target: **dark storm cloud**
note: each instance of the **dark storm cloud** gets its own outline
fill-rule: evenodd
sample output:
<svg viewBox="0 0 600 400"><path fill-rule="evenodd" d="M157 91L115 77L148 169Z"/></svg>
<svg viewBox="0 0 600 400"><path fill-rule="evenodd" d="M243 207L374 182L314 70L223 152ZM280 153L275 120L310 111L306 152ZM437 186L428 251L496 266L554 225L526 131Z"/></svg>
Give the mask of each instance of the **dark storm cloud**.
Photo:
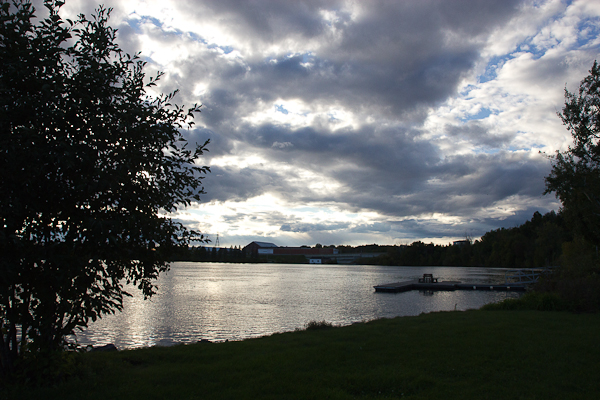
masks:
<svg viewBox="0 0 600 400"><path fill-rule="evenodd" d="M341 133L321 132L311 128L305 128L293 131L271 125L267 125L246 133L246 137L251 138L254 145L261 147L267 158L283 162L289 160L298 165L329 177L333 181L341 183L344 188L337 195L321 198L325 200L345 201L349 196L355 199L365 196L370 199L384 197L388 194L397 193L409 193L417 191L431 175L434 168L441 161L438 149L429 142L417 138L415 132L398 129L378 129L374 127L366 127L357 131L347 130ZM292 194L299 200L308 201L319 194L299 188ZM362 208L363 200L358 204L348 203L356 207ZM287 144L273 147L273 143Z"/></svg>
<svg viewBox="0 0 600 400"><path fill-rule="evenodd" d="M369 224L360 224L353 227L349 232L356 233L383 233L392 231L394 225L398 225L398 223L392 222L376 222Z"/></svg>
<svg viewBox="0 0 600 400"><path fill-rule="evenodd" d="M410 218L403 220L393 220L377 222L369 224L360 224L347 229L347 233L360 235L371 234L386 234L402 244L408 244L413 241L425 238L437 238L441 237L458 238L477 238L490 231L503 228L513 228L532 218L533 214L537 211L543 214L553 209L553 205L542 201L535 207L527 207L505 217L473 218L468 218L459 222L447 223L433 219L424 219Z"/></svg>
<svg viewBox="0 0 600 400"><path fill-rule="evenodd" d="M224 216L223 220L227 225L229 229L237 229L247 223L262 224L270 226L282 226L281 231L292 231L290 227L300 225L300 219L293 215L275 211L271 211L269 212L257 212L250 214L240 212L233 214Z"/></svg>
<svg viewBox="0 0 600 400"><path fill-rule="evenodd" d="M432 212L445 212L464 215L480 207L488 207L500 199L515 195L538 196L544 191L543 178L549 171L549 162L544 158L531 159L528 154L503 152L491 154L466 155L443 158L440 151L431 142L421 139L412 131L366 128L360 131L339 135L320 133L312 129L304 129L292 132L280 130L271 126L263 126L255 132L247 134L255 138L254 143L261 144L269 151L269 158L279 160L292 159L304 166L323 173L342 185L344 189L334 196L333 200L343 202L356 209L371 209L390 215L409 215ZM271 148L274 142L292 144L281 148ZM304 198L301 193L294 193L295 197ZM331 196L321 200L332 200ZM319 195L311 192L310 196Z"/></svg>
<svg viewBox="0 0 600 400"><path fill-rule="evenodd" d="M336 7L342 2L336 1L280 1L276 0L266 1L222 0L205 2L202 7L194 7L193 2L177 2L178 6L187 13L211 13L210 17L218 19L223 24L240 36L249 36L255 41L271 42L279 40L282 36L295 35L305 38L309 38L320 34L323 30L325 25L318 11L323 8Z"/></svg>
<svg viewBox="0 0 600 400"><path fill-rule="evenodd" d="M304 233L309 232L332 231L346 230L350 224L346 223L296 223L294 224L285 224L281 225L280 230L286 232Z"/></svg>
<svg viewBox="0 0 600 400"><path fill-rule="evenodd" d="M406 239L413 240L424 238L449 236L460 237L465 235L464 227L446 224L442 224L434 220L407 219L400 221L389 221L391 222L359 226L354 229L355 233L384 232L389 232L398 237L402 237ZM381 231L377 228L384 225L388 230Z"/></svg>
<svg viewBox="0 0 600 400"><path fill-rule="evenodd" d="M400 65L393 62L385 63L372 60L354 60L350 59L330 60L316 56L309 58L310 66L303 63L304 56L282 57L276 60L255 65L249 65L250 71L241 85L251 87L252 94L264 101L272 101L278 98L298 98L310 102L334 102L353 109L376 109L381 113L410 113L420 106L432 105L445 99L455 92L458 82L473 66L478 54L473 50L451 53L444 51L440 54L430 54L420 59L416 59L409 65ZM243 92L244 87L236 86Z"/></svg>
<svg viewBox="0 0 600 400"><path fill-rule="evenodd" d="M429 168L423 168L422 176L411 190L393 181L389 181L389 185L380 185L376 196L370 196L366 193L359 192L361 187L369 185L369 177L352 183L356 189L352 195L352 203L357 207L377 210L387 215L404 216L432 213L446 213L452 215L468 217L474 214L483 207L490 207L500 200L513 196L540 197L544 189L543 179L550 169L546 159L532 160L504 153L473 156L461 156L443 160Z"/></svg>
<svg viewBox="0 0 600 400"><path fill-rule="evenodd" d="M215 201L224 201L228 200L237 201L242 201L259 195L265 192L284 192L293 190L286 183L284 177L276 173L257 168L241 168L212 166L210 175L209 173L203 182L204 186L211 189L202 198L204 202Z"/></svg>
<svg viewBox="0 0 600 400"><path fill-rule="evenodd" d="M293 158L309 168L312 166L316 171L322 171L329 166L334 175L336 167L345 163L362 166L361 168L377 170L381 173L385 174L382 178L398 174L402 169L415 168L409 173L418 175L423 166L435 163L439 160L439 150L431 143L419 138L419 131L401 129L379 128L375 126L364 126L357 130L347 129L340 131L332 132L308 127L294 130L272 125L264 125L256 129L247 131L246 137L251 138L254 144L269 150L269 157L281 160ZM290 143L286 146L273 146L274 143ZM345 180L351 178L341 176Z"/></svg>
<svg viewBox="0 0 600 400"><path fill-rule="evenodd" d="M217 134L214 130L203 128L197 128L186 132L187 139L189 143L194 144L203 145L208 139L209 143L206 148L207 150L198 162L199 164L206 165L210 165L213 157L218 155L220 156L228 154L232 151L232 144L230 139L226 136ZM196 120L200 122L204 115L202 112L199 116L196 116Z"/></svg>
<svg viewBox="0 0 600 400"><path fill-rule="evenodd" d="M434 176L448 183L443 185L444 189L440 194L446 196L455 196L467 194L479 196L489 196L494 200L515 195L536 196L541 195L544 189L543 177L549 172L549 161L541 157L533 159L527 153L516 153L500 152L493 154L486 154L457 156L449 158L432 170ZM483 202L482 206L490 205ZM532 185L532 181L537 183Z"/></svg>
<svg viewBox="0 0 600 400"><path fill-rule="evenodd" d="M489 132L489 126L477 120L473 120L461 125L446 125L446 133L450 136L454 138L467 140L476 146L479 146L489 148L501 148L509 143L513 139L514 135L498 134L493 134Z"/></svg>

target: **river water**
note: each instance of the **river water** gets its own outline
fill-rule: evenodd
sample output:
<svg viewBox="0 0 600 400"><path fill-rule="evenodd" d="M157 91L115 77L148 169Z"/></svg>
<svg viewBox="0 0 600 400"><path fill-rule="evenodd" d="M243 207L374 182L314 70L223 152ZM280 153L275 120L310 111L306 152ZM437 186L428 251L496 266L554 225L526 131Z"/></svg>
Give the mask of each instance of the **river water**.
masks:
<svg viewBox="0 0 600 400"><path fill-rule="evenodd" d="M101 345L113 343L120 349L196 342L203 339L214 341L239 340L302 328L308 321L325 321L338 325L348 325L355 322L400 316L418 315L425 312L476 309L485 304L519 296L516 292L470 291L443 291L435 292L413 291L402 293L375 293L373 285L416 279L429 272L441 280L448 280L477 283L504 283L504 269L448 267L401 267L350 265L270 264L244 264L180 262L171 264L171 269L157 280L158 293L147 301L133 288L128 289L134 296L125 299L123 311L102 317L76 336L81 345Z"/></svg>

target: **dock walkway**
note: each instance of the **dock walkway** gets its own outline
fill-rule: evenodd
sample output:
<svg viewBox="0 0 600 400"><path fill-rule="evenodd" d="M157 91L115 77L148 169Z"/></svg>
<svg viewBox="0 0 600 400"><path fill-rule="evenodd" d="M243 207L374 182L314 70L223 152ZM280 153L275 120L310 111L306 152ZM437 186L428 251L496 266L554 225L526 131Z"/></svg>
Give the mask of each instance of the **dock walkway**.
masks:
<svg viewBox="0 0 600 400"><path fill-rule="evenodd" d="M458 281L426 282L428 283L419 282L419 280L414 280L412 281L407 281L383 284L374 286L376 292L386 292L395 293L404 292L412 290L450 291L459 290L482 290L505 291L526 291L526 285L514 283L512 284L490 284L468 283L463 283Z"/></svg>

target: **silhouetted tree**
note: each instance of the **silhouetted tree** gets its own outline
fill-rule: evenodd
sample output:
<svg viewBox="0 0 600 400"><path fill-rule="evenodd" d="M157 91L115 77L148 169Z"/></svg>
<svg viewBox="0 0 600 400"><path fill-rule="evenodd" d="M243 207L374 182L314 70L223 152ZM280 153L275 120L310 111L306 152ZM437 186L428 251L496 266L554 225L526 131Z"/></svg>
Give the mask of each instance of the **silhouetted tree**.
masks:
<svg viewBox="0 0 600 400"><path fill-rule="evenodd" d="M565 216L576 232L596 245L600 243L600 85L600 68L595 61L589 74L581 83L578 94L574 94L565 89L565 106L559 115L565 125L572 135L573 143L568 150L563 152L557 151L552 160L552 171L546 179L546 193L554 192L561 202Z"/></svg>
<svg viewBox="0 0 600 400"><path fill-rule="evenodd" d="M147 296L154 294L156 277L168 268L167 257L176 248L203 237L165 216L181 204L186 205L203 193L200 178L209 169L195 164L206 144L189 150L179 128L192 126L191 119L201 107L183 108L169 105L175 93L154 98L146 96L146 87L154 85L161 74L145 83L144 64L137 55L125 55L115 42L115 30L107 25L110 11L100 7L90 21L81 14L76 22L62 20L58 13L62 1L44 1L50 16L36 23L33 7L23 0L16 0L12 5L5 1L0 2L0 247L0 367L3 373L10 372L27 351L31 364L46 360L49 353L63 348L65 337L103 315L122 308L125 283L133 283Z"/></svg>

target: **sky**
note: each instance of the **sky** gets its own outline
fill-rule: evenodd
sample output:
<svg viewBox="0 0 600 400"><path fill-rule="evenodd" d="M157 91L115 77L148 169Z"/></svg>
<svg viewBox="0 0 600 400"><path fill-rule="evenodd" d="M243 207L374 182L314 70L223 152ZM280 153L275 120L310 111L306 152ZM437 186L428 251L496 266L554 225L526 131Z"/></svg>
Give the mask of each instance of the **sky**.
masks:
<svg viewBox="0 0 600 400"><path fill-rule="evenodd" d="M212 168L203 182L206 193L200 201L170 216L203 233L222 246L243 246L256 239L284 246L316 245L409 244L415 241L444 244L467 237L477 239L489 230L518 226L531 218L535 210L544 213L561 208L554 195L544 195L544 178L552 169L548 156L568 148L572 138L557 115L564 105L564 90L576 91L600 52L600 0L561 1L461 0L377 1L312 0L302 1L104 0L103 5L113 8L109 24L118 29L117 43L128 53L142 52L148 77L165 72L154 94L181 90L174 101L181 105L203 104L194 129L184 132L190 143L212 141L199 164ZM98 5L96 0L67 0L60 13L66 19L81 13L89 16Z"/></svg>

